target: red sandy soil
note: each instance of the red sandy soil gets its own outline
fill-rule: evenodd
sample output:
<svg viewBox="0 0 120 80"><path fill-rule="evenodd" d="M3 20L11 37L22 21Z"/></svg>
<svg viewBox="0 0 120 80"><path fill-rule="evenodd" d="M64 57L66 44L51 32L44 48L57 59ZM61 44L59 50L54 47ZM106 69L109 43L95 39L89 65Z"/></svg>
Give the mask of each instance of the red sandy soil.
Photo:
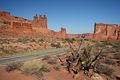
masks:
<svg viewBox="0 0 120 80"><path fill-rule="evenodd" d="M8 72L4 69L6 68L0 65L0 80L37 80L37 78L33 75L31 75L33 76L24 74L21 72L16 70L14 71Z"/></svg>
<svg viewBox="0 0 120 80"><path fill-rule="evenodd" d="M14 71L8 72L6 71L4 66L0 66L0 80L37 80L37 77L34 75L28 75L24 74L21 72L16 70ZM63 70L57 71L52 69L52 71L45 73L44 74L44 79L47 80L72 80L72 78L71 73L70 75L67 71Z"/></svg>
<svg viewBox="0 0 120 80"><path fill-rule="evenodd" d="M72 80L72 78L71 74L70 74L66 71L61 70L59 71L52 70L50 73L45 73L44 76L45 76L45 80L49 80L47 79L52 80Z"/></svg>
<svg viewBox="0 0 120 80"><path fill-rule="evenodd" d="M119 66L116 70L116 73L115 74L120 77L120 68Z"/></svg>

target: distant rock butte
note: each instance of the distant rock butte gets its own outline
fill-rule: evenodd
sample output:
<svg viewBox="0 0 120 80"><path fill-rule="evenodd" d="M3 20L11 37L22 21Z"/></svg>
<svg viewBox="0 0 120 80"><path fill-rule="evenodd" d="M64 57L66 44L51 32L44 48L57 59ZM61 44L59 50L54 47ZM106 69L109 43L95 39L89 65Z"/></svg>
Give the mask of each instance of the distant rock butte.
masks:
<svg viewBox="0 0 120 80"><path fill-rule="evenodd" d="M83 37L92 39L96 41L120 41L120 26L115 24L101 24L103 23L97 24L95 22L94 29L94 33L76 34L69 34L66 32L66 28L60 28L62 29L58 32L57 32L53 30L48 29L47 20L47 19L46 15L42 15L44 16L40 15L41 16L36 15L34 16L33 20L29 20L21 17L12 16L9 12L3 11L1 9L0 14L0 23L3 22L4 24L8 24L9 25L9 29L6 30L13 31L20 34L22 33L26 34L24 33L37 34L44 34L51 35L53 37L55 36L61 38L76 38Z"/></svg>

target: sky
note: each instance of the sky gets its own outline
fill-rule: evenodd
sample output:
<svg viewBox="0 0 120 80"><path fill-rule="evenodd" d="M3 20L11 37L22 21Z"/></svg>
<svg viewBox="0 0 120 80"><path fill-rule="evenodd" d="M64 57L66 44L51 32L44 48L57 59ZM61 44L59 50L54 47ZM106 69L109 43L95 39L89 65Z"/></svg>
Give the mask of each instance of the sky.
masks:
<svg viewBox="0 0 120 80"><path fill-rule="evenodd" d="M116 24L120 24L120 0L0 0L0 9L3 10L10 12L12 15L20 17L23 17L27 19L33 20L33 16L37 14L40 15L46 15L48 20L48 28L57 31L59 31L61 27L65 27L67 29L67 33L81 34L82 33L93 33L94 25L96 23Z"/></svg>

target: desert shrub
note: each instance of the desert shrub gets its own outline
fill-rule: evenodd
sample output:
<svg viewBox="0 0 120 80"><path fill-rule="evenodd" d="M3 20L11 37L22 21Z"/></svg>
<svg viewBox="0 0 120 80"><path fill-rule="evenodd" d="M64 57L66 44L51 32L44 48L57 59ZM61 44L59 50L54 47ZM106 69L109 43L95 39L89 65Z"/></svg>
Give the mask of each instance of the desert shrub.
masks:
<svg viewBox="0 0 120 80"><path fill-rule="evenodd" d="M113 46L113 48L120 48L120 43L111 43L109 44Z"/></svg>
<svg viewBox="0 0 120 80"><path fill-rule="evenodd" d="M31 39L30 42L36 42L36 40L35 39Z"/></svg>
<svg viewBox="0 0 120 80"><path fill-rule="evenodd" d="M107 44L107 42L96 42L95 45L97 47L105 47Z"/></svg>
<svg viewBox="0 0 120 80"><path fill-rule="evenodd" d="M61 47L60 43L51 43L51 47L60 48Z"/></svg>
<svg viewBox="0 0 120 80"><path fill-rule="evenodd" d="M23 38L18 38L17 42L20 42L25 44L26 43L30 42L30 39L26 37L21 37Z"/></svg>
<svg viewBox="0 0 120 80"><path fill-rule="evenodd" d="M70 38L65 38L65 41L70 41Z"/></svg>
<svg viewBox="0 0 120 80"><path fill-rule="evenodd" d="M71 72L73 76L77 74L81 71L85 73L84 74L88 76L89 77L95 73L96 71L97 73L95 66L96 68L97 64L99 64L102 58L101 57L102 53L103 55L103 51L105 48L105 43L104 45L101 41L99 46L97 43L96 45L98 46L96 46L92 44L92 46L89 42L88 44L86 43L85 43L84 39L85 38L81 39L77 42L79 42L79 47L75 49L71 44L69 41L68 43L70 47L70 51L71 50L69 55L70 56L66 57L67 55L65 56L65 60L59 59L62 64L67 70L70 74ZM107 73L108 72L104 72L105 74L110 75L112 72L112 70L110 69L111 72Z"/></svg>
<svg viewBox="0 0 120 80"><path fill-rule="evenodd" d="M9 55L16 53L17 53L16 49L11 47L5 48L1 47L3 48L0 48L1 51L7 54L11 54Z"/></svg>
<svg viewBox="0 0 120 80"><path fill-rule="evenodd" d="M23 72L33 74L34 73L38 73L42 67L42 63L38 62L40 61L34 60L30 60L32 61L28 61L24 62L22 67L21 68L21 69Z"/></svg>
<svg viewBox="0 0 120 80"><path fill-rule="evenodd" d="M43 56L42 60L49 60L51 57L52 56L46 55L44 56Z"/></svg>
<svg viewBox="0 0 120 80"><path fill-rule="evenodd" d="M116 61L116 62L118 65L119 67L120 65L120 61Z"/></svg>
<svg viewBox="0 0 120 80"><path fill-rule="evenodd" d="M74 38L72 38L72 41L76 41L76 39Z"/></svg>
<svg viewBox="0 0 120 80"><path fill-rule="evenodd" d="M96 72L107 75L107 76L111 76L113 74L114 70L114 69L108 67L103 65L97 65L96 68Z"/></svg>
<svg viewBox="0 0 120 80"><path fill-rule="evenodd" d="M42 42L43 44L44 40L42 39L41 39L37 41L39 42L37 43Z"/></svg>
<svg viewBox="0 0 120 80"><path fill-rule="evenodd" d="M118 42L114 43L116 42L113 43L112 41L110 44L115 50L116 48L116 52L120 52L120 43Z"/></svg>
<svg viewBox="0 0 120 80"><path fill-rule="evenodd" d="M6 39L0 39L0 44L9 44L10 40Z"/></svg>
<svg viewBox="0 0 120 80"><path fill-rule="evenodd" d="M74 38L66 38L62 40L65 42L68 42L72 43L77 40Z"/></svg>
<svg viewBox="0 0 120 80"><path fill-rule="evenodd" d="M44 80L44 75L42 71L41 70L35 73L35 75L36 75L38 80Z"/></svg>
<svg viewBox="0 0 120 80"><path fill-rule="evenodd" d="M52 59L49 59L47 63L50 64L57 64L57 61L56 60L51 58Z"/></svg>
<svg viewBox="0 0 120 80"><path fill-rule="evenodd" d="M113 60L109 59L105 59L104 62L106 64L110 64L108 65L115 64L115 63Z"/></svg>
<svg viewBox="0 0 120 80"><path fill-rule="evenodd" d="M41 68L40 70L44 72L50 72L50 68L51 69L48 65L44 64Z"/></svg>
<svg viewBox="0 0 120 80"><path fill-rule="evenodd" d="M6 71L10 72L11 71L18 69L19 70L22 65L22 63L20 62L13 62L15 63L11 63L6 66Z"/></svg>
<svg viewBox="0 0 120 80"><path fill-rule="evenodd" d="M120 53L116 53L115 55L114 53L114 58L120 60Z"/></svg>
<svg viewBox="0 0 120 80"><path fill-rule="evenodd" d="M105 53L100 55L102 56L101 57L105 58L106 56L107 58L107 54Z"/></svg>

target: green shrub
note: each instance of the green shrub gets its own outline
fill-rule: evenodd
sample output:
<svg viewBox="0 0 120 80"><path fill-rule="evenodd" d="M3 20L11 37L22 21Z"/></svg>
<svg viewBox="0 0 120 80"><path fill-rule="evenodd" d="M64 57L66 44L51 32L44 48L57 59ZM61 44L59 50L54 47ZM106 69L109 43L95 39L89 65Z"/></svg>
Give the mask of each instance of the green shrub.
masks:
<svg viewBox="0 0 120 80"><path fill-rule="evenodd" d="M36 60L30 60L32 61L28 61L24 62L22 67L21 68L22 71L26 73L35 74L33 73L38 73L42 67L43 64Z"/></svg>
<svg viewBox="0 0 120 80"><path fill-rule="evenodd" d="M22 65L22 63L20 62L13 62L15 63L11 63L6 66L6 71L10 72L11 71L18 69L19 70Z"/></svg>
<svg viewBox="0 0 120 80"><path fill-rule="evenodd" d="M61 47L60 43L51 43L51 47L60 48Z"/></svg>
<svg viewBox="0 0 120 80"><path fill-rule="evenodd" d="M68 42L72 43L77 40L74 38L66 38L62 40L65 42Z"/></svg>
<svg viewBox="0 0 120 80"><path fill-rule="evenodd" d="M96 42L95 46L98 47L105 47L107 44L107 42Z"/></svg>

